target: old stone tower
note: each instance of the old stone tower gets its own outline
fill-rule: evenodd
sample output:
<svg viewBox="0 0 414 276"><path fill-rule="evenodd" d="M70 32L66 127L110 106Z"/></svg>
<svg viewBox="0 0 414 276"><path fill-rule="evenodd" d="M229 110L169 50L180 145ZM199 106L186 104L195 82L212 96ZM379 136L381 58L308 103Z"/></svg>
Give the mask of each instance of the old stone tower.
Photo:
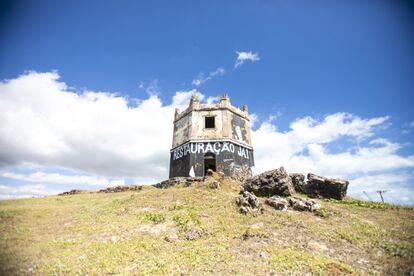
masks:
<svg viewBox="0 0 414 276"><path fill-rule="evenodd" d="M238 174L251 174L251 168L254 164L253 149L251 145L251 133L247 105L241 110L231 105L229 97L226 93L217 104L201 104L197 96L192 96L189 106L183 111L175 109L173 140L170 158L170 178L175 177L204 176L209 168L215 171L220 171L229 176L234 176Z"/></svg>

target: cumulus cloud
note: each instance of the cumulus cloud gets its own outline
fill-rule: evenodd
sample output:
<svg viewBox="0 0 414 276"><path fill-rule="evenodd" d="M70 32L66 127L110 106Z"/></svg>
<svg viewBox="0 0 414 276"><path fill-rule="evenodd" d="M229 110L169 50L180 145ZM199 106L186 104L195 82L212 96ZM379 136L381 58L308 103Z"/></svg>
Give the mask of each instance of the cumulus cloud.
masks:
<svg viewBox="0 0 414 276"><path fill-rule="evenodd" d="M45 196L57 194L63 192L60 190L52 189L47 187L46 185L38 184L36 185L26 185L18 187L13 187L4 185L0 185L0 199L24 198L33 197Z"/></svg>
<svg viewBox="0 0 414 276"><path fill-rule="evenodd" d="M219 67L214 71L210 72L206 77L204 74L205 73L200 73L197 77L193 79L192 84L196 86L199 86L204 83L212 79L217 76L221 76L225 74L225 69L221 67Z"/></svg>
<svg viewBox="0 0 414 276"><path fill-rule="evenodd" d="M106 92L82 91L72 91L64 82L60 81L58 73L54 72L43 73L31 72L14 79L0 82L0 167L32 164L46 167L50 166L66 168L107 177L137 177L158 180L166 177L168 171L169 149L172 137L172 120L175 107L183 108L187 106L191 95L196 94L205 97L196 90L176 92L171 104L163 104L156 93L152 93L145 99L130 104L127 98Z"/></svg>
<svg viewBox="0 0 414 276"><path fill-rule="evenodd" d="M260 60L259 54L258 53L254 53L250 51L248 52L236 52L237 54L237 58L235 63L234 68L237 68L244 64L245 61L249 61L254 62Z"/></svg>

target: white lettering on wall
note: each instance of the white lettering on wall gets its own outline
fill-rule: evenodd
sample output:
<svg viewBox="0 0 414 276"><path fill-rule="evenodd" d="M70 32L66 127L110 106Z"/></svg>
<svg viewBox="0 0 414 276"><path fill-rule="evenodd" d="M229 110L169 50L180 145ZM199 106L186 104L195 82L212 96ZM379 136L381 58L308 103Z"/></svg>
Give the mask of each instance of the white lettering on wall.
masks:
<svg viewBox="0 0 414 276"><path fill-rule="evenodd" d="M173 160L176 160L188 155L189 154L200 154L200 153L204 154L208 152L212 152L218 155L223 152L227 152L234 153L235 151L235 145L231 143L227 142L216 142L212 143L208 142L209 143L190 143L182 146L173 151ZM249 153L247 149L240 147L236 153L241 157L249 159Z"/></svg>

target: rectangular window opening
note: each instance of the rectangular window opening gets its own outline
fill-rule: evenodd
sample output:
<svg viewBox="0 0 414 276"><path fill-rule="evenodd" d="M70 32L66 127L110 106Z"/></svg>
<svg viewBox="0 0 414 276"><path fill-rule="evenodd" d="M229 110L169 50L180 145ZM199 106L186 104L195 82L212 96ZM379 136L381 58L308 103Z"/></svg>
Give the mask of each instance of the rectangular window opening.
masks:
<svg viewBox="0 0 414 276"><path fill-rule="evenodd" d="M215 128L215 117L205 117L205 128Z"/></svg>

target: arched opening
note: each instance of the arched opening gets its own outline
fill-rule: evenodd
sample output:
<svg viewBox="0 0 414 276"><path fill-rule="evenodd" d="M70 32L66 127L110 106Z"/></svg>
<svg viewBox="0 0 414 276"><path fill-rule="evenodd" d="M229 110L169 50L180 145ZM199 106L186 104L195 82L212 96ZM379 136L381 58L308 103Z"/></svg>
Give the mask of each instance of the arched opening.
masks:
<svg viewBox="0 0 414 276"><path fill-rule="evenodd" d="M214 171L216 171L216 159L215 154L214 154L210 152L204 155L204 175L208 174L207 173L207 170L210 169Z"/></svg>

